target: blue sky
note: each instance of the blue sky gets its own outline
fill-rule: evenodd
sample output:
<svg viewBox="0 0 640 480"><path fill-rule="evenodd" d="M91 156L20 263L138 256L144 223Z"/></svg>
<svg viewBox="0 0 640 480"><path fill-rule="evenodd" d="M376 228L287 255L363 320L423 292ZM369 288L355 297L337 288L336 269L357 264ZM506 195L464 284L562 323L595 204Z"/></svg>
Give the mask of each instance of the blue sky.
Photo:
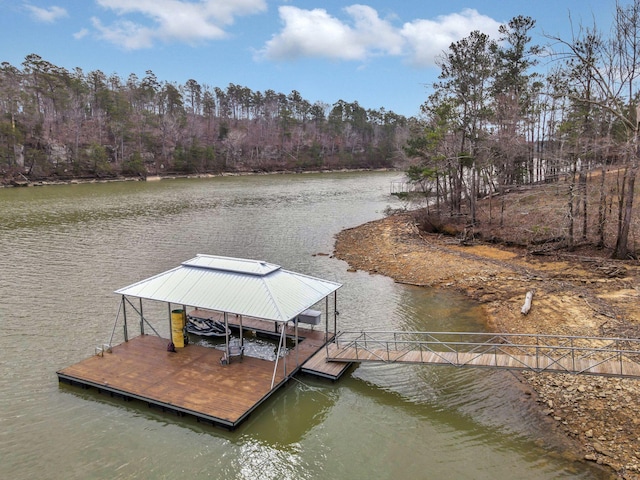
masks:
<svg viewBox="0 0 640 480"><path fill-rule="evenodd" d="M262 91L270 89L287 94L296 89L308 101L332 104L341 99L348 102L357 101L365 108L383 108L408 116L417 114L439 72L434 60L453 42L468 35L474 29L496 37L498 25L518 15L530 16L537 21L532 40L540 45L550 43L545 34L570 39L572 27L597 25L606 30L614 11L615 0L484 0L468 1L398 0L328 1L310 0L0 0L0 61L20 67L26 56L34 53L56 65L70 69L80 67L83 71L102 70L106 75L116 74L125 80L133 72L141 79L149 69L162 81L183 83L190 79L209 86L225 88L231 83Z"/></svg>

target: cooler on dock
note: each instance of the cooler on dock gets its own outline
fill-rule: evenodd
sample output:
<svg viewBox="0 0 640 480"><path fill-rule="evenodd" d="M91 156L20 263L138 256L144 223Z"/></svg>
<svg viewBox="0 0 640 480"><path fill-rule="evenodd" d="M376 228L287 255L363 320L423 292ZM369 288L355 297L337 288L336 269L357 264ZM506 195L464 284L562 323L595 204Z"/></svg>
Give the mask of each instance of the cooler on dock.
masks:
<svg viewBox="0 0 640 480"><path fill-rule="evenodd" d="M316 310L308 309L298 315L298 319L299 323L302 323L312 325L319 325L321 321L321 312Z"/></svg>

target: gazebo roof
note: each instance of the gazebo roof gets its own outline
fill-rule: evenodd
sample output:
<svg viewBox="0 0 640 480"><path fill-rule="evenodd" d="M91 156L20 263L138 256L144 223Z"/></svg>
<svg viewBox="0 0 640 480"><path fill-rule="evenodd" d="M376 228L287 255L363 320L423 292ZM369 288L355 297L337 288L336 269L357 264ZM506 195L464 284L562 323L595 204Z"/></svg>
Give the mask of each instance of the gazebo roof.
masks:
<svg viewBox="0 0 640 480"><path fill-rule="evenodd" d="M118 294L241 315L282 322L294 319L298 315L341 287L341 284L285 270L279 266L262 261L200 254L175 268L115 291Z"/></svg>

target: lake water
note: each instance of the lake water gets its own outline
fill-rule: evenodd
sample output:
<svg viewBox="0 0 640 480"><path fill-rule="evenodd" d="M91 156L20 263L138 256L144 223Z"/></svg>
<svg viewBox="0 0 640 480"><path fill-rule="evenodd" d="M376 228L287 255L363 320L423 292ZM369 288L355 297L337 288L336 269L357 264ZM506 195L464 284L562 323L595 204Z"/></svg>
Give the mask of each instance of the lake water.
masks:
<svg viewBox="0 0 640 480"><path fill-rule="evenodd" d="M261 259L295 271L343 283L338 295L339 329L482 330L480 308L453 294L395 284L391 279L362 272L348 273L346 263L322 254L332 254L335 233L383 216L386 206L401 206L388 192L395 173L361 173L253 176L0 189L0 451L2 479L128 479L132 478L293 479L507 479L604 478L598 468L561 456L531 415L531 406L510 373L437 367L368 365L357 367L336 383L303 377L278 392L233 433L154 410L139 402L125 402L88 390L58 384L56 371L92 355L96 346L109 341L120 298L112 291L173 267L199 253ZM164 337L169 337L166 306L150 307L146 302L145 314ZM114 343L122 341L119 327Z"/></svg>

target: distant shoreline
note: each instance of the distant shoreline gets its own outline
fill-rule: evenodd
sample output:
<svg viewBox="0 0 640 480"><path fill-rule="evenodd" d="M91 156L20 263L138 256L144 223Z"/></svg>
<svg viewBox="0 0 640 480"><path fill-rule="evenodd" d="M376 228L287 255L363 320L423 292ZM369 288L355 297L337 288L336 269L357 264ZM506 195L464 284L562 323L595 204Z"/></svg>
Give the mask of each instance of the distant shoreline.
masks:
<svg viewBox="0 0 640 480"><path fill-rule="evenodd" d="M17 188L47 186L81 184L90 184L124 182L150 182L166 180L185 179L208 178L243 176L277 175L300 174L345 173L366 172L402 172L402 170L397 168L389 168L367 169L363 168L359 169L312 170L298 171L249 172L226 172L219 174L189 174L149 175L146 177L123 177L123 176L108 178L72 178L64 180L47 179L35 181L31 181L27 179L23 181L13 181L7 184L0 184L0 188Z"/></svg>

